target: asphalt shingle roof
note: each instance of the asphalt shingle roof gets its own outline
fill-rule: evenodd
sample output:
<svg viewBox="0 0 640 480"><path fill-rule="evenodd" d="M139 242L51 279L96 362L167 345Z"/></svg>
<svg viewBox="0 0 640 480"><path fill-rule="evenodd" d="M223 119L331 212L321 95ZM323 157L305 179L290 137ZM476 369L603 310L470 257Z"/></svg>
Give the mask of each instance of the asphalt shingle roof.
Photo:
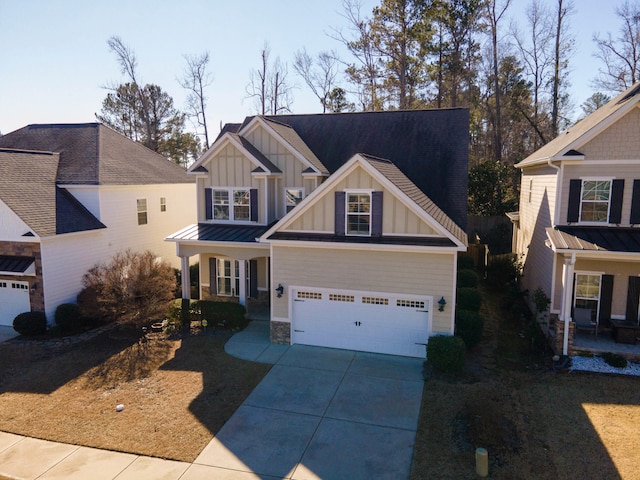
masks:
<svg viewBox="0 0 640 480"><path fill-rule="evenodd" d="M0 148L24 149L60 153L60 162L56 179L58 184L79 185L127 185L185 183L194 183L195 179L187 175L184 169L156 153L99 123L85 124L52 124L30 125L0 137Z"/></svg>
<svg viewBox="0 0 640 480"><path fill-rule="evenodd" d="M59 169L59 154L53 153L0 149L0 199L39 236L44 236L105 228L91 213L66 190L56 185L56 176Z"/></svg>

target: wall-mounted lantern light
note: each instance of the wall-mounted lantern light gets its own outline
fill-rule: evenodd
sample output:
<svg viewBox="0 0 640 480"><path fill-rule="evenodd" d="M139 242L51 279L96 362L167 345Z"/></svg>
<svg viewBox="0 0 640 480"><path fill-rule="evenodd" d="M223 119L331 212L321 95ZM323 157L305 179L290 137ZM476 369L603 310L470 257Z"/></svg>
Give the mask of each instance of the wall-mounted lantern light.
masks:
<svg viewBox="0 0 640 480"><path fill-rule="evenodd" d="M277 288L274 290L277 292L277 296L278 298L282 297L282 296L284 292L284 288L282 284L279 284Z"/></svg>
<svg viewBox="0 0 640 480"><path fill-rule="evenodd" d="M443 312L446 304L444 297L440 297L442 298L437 302L439 306L439 308L438 308L440 312Z"/></svg>

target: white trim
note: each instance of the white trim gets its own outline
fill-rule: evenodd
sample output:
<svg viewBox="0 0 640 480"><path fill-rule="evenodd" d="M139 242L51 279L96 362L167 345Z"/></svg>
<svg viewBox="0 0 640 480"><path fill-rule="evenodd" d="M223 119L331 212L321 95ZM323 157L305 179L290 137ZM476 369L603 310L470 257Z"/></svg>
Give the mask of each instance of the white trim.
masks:
<svg viewBox="0 0 640 480"><path fill-rule="evenodd" d="M614 177L578 177L581 181L580 198L578 224L588 226L609 225L610 223L609 219L610 215L612 190ZM583 200L584 184L586 182L609 182L609 190L607 204L607 216L605 221L582 221L582 213L584 198ZM603 203L603 200L586 200L586 203Z"/></svg>
<svg viewBox="0 0 640 480"><path fill-rule="evenodd" d="M231 143L236 148L253 164L257 167L265 169L265 172L257 172L263 175L277 174L280 172L271 172L268 167L255 158L253 154L248 151L230 132L226 132L223 136L218 139L207 151L203 153L195 163L188 168L187 173L198 175L201 172L194 172L195 169L213 159L223 148L227 143ZM208 175L203 172L202 174Z"/></svg>
<svg viewBox="0 0 640 480"><path fill-rule="evenodd" d="M231 186L213 186L205 188L211 188L212 210L212 218L207 220L203 223L220 223L243 224L254 225L260 223L251 221L251 193L252 187L237 186L239 187ZM249 193L249 201L248 205L249 209L249 220L235 220L235 193L239 191ZM229 211L227 219L215 219L215 208L216 204L214 195L215 191L226 191L228 195L227 199ZM237 206L243 206L245 205L239 204Z"/></svg>
<svg viewBox="0 0 640 480"><path fill-rule="evenodd" d="M305 248L340 249L348 250L375 251L419 252L449 254L453 252L465 252L467 248L455 247L427 246L406 245L371 243L353 243L308 241L276 240L272 240L267 241L273 246L285 246Z"/></svg>
<svg viewBox="0 0 640 480"><path fill-rule="evenodd" d="M301 200L297 204L293 205L294 208L298 206L303 201L306 196L306 191L305 187L298 187L295 186L291 187L284 187L282 191L283 196L284 200L284 212L282 212L286 215L288 213L287 209L290 204L288 204L287 199L288 199L287 192L289 190L298 190L302 193Z"/></svg>
<svg viewBox="0 0 640 480"><path fill-rule="evenodd" d="M368 189L344 189L345 197L345 206L344 204L345 223L344 228L345 236L350 237L372 237L373 205L373 196L372 194L374 190ZM369 201L369 213L349 212L348 206L349 202L349 195L355 196L362 195L368 195ZM368 233L349 233L348 228L350 216L367 215L369 219L368 226Z"/></svg>

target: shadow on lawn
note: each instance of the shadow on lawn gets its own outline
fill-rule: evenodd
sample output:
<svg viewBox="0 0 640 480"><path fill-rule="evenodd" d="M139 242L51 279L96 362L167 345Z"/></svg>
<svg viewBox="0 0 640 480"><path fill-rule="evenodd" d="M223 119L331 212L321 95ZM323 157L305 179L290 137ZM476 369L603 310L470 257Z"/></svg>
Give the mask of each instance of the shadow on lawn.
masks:
<svg viewBox="0 0 640 480"><path fill-rule="evenodd" d="M93 368L103 369L105 365L114 365L113 358L122 358L128 356L132 346L138 342L139 336L131 336L114 339L108 333L104 333L82 344L66 346L62 344L34 342L6 343L0 344L0 393L17 392L49 394ZM131 358L128 365L132 367L137 363Z"/></svg>
<svg viewBox="0 0 640 480"><path fill-rule="evenodd" d="M228 331L187 336L183 338L181 347L176 350L174 357L159 368L166 370L198 372L202 374L203 391L191 402L189 409L210 432L215 435L218 431L246 398L272 366L242 360L228 355L224 350L224 345L231 335Z"/></svg>

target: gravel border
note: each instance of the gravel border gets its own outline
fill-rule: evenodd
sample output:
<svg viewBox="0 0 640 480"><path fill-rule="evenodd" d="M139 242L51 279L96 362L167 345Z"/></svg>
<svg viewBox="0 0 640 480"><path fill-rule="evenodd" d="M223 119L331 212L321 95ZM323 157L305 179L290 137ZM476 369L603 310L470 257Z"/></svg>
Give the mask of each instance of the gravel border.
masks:
<svg viewBox="0 0 640 480"><path fill-rule="evenodd" d="M629 362L625 368L619 368L613 367L608 364L600 357L595 356L591 357L574 356L570 358L572 359L570 370L575 371L585 371L603 373L609 373L636 376L640 376L640 365Z"/></svg>

